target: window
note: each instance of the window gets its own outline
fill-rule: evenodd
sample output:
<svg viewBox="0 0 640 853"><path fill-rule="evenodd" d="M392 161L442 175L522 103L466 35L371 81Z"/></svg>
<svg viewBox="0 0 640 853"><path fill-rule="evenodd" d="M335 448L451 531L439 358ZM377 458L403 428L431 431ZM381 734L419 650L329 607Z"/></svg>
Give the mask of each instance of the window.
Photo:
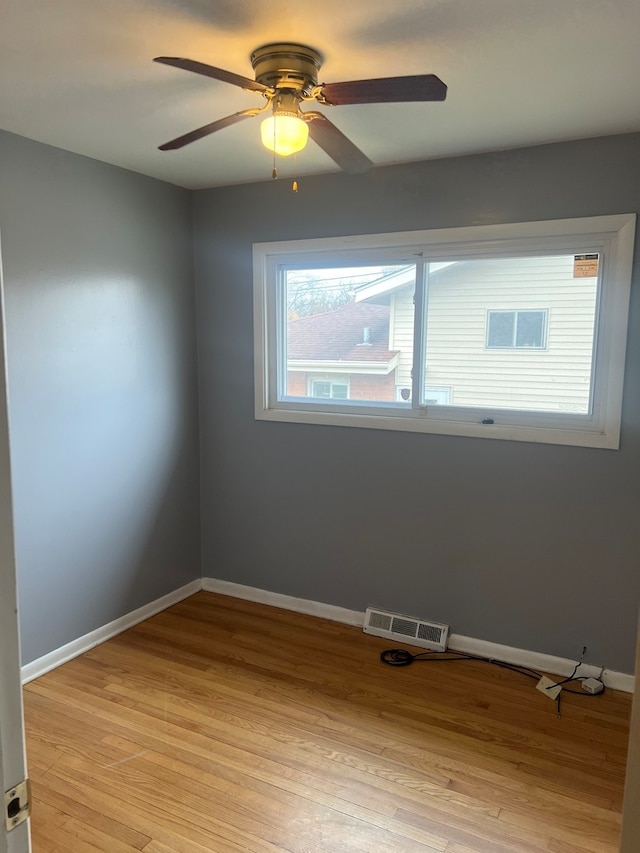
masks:
<svg viewBox="0 0 640 853"><path fill-rule="evenodd" d="M349 395L349 387L348 383L340 380L334 381L329 379L321 380L316 379L311 381L310 386L309 396L314 398L323 399L348 399Z"/></svg>
<svg viewBox="0 0 640 853"><path fill-rule="evenodd" d="M424 401L425 405L449 405L451 402L451 388L428 386L425 389L425 394ZM410 402L411 394L411 387L403 387L397 389L397 399L406 403Z"/></svg>
<svg viewBox="0 0 640 853"><path fill-rule="evenodd" d="M632 263L635 217L626 215L579 219L254 245L256 418L262 419L616 448L619 442L625 338Z"/></svg>
<svg viewBox="0 0 640 853"><path fill-rule="evenodd" d="M449 405L451 402L451 388L428 387L428 385L425 389L425 397L424 401L426 405Z"/></svg>
<svg viewBox="0 0 640 853"><path fill-rule="evenodd" d="M487 315L487 338L486 347L491 348L534 348L541 349L545 347L545 335L547 311L524 310L520 311L488 310Z"/></svg>

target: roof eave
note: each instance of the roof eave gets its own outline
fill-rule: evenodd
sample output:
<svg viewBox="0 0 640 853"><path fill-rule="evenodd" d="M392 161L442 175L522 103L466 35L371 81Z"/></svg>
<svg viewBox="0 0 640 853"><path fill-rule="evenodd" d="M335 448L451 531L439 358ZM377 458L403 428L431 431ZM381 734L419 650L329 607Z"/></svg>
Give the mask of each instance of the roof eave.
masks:
<svg viewBox="0 0 640 853"><path fill-rule="evenodd" d="M314 360L306 360L300 359L287 361L287 370L311 373L353 373L375 375L386 375L396 368L398 364L399 354L395 353L388 361L380 362Z"/></svg>

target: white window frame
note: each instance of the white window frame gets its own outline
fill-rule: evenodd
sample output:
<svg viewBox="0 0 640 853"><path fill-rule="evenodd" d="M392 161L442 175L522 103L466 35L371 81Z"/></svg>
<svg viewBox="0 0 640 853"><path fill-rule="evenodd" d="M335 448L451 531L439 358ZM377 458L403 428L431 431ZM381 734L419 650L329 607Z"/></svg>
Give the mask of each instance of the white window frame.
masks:
<svg viewBox="0 0 640 853"><path fill-rule="evenodd" d="M260 420L333 425L617 449L619 445L626 341L636 219L635 213L608 216L495 225L253 244L254 275L255 417ZM278 375L285 376L286 369L281 330L286 318L282 288L277 285L282 268L417 263L419 276L426 263L460 260L559 254L591 254L600 254L596 340L591 411L587 414L555 413L469 407L419 405L423 371L414 368L412 400L410 407L352 401L277 400ZM416 288L414 359L424 350L424 288Z"/></svg>

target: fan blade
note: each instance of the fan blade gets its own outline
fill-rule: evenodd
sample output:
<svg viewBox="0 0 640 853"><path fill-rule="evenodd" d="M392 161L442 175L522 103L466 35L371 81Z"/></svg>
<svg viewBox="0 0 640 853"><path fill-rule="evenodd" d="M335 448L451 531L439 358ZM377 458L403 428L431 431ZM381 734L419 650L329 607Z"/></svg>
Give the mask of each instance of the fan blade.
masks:
<svg viewBox="0 0 640 853"><path fill-rule="evenodd" d="M154 58L154 61L171 66L196 73L234 85L238 86L244 89L261 92L269 91L269 88L258 82L226 70L192 60L182 58L161 56Z"/></svg>
<svg viewBox="0 0 640 853"><path fill-rule="evenodd" d="M325 84L321 88L321 92L326 102L332 105L341 105L375 103L441 101L446 99L447 87L436 75L426 75L404 76Z"/></svg>
<svg viewBox="0 0 640 853"><path fill-rule="evenodd" d="M309 134L316 144L347 173L362 173L374 165L364 153L359 149L328 119L322 113L306 114L313 117L309 123Z"/></svg>
<svg viewBox="0 0 640 853"><path fill-rule="evenodd" d="M255 111L248 110L239 112L213 122L181 136L158 147L162 151L178 149L213 133L236 123L255 114Z"/></svg>

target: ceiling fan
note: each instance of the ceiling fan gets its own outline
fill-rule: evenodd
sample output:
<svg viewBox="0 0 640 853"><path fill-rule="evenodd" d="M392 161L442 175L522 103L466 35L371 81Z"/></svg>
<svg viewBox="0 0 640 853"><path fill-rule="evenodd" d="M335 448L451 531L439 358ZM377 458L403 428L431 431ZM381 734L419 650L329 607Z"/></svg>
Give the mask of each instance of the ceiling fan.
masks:
<svg viewBox="0 0 640 853"><path fill-rule="evenodd" d="M245 119L271 110L271 115L261 123L262 142L269 150L284 156L303 150L309 136L339 167L348 172L362 172L374 165L371 160L334 125L321 111L302 111L301 103L314 102L328 106L381 103L444 101L448 87L434 74L369 79L326 84L317 82L322 60L321 54L311 47L294 43L272 43L257 48L250 56L255 75L254 80L220 68L185 58L158 56L154 61L216 79L261 94L266 101L261 107L243 110L210 123L159 146L160 150L175 150Z"/></svg>

